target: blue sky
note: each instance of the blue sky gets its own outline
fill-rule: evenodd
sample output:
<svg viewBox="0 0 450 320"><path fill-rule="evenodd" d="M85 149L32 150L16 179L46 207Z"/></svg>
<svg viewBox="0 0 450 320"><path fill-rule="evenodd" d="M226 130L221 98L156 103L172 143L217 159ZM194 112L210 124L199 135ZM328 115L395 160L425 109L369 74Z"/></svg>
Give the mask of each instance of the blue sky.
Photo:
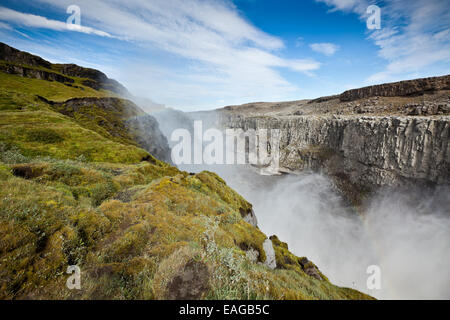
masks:
<svg viewBox="0 0 450 320"><path fill-rule="evenodd" d="M122 83L134 94L185 111L199 110L257 101L280 101L304 99L339 93L350 88L392 81L448 74L450 70L450 1L434 0L236 0L95 0L39 0L31 1L3 0L0 6L0 41L41 56L53 62L74 63L99 69ZM369 30L366 25L367 7L376 3L381 9L381 30ZM81 28L74 30L67 29L68 6L76 4L81 8Z"/></svg>

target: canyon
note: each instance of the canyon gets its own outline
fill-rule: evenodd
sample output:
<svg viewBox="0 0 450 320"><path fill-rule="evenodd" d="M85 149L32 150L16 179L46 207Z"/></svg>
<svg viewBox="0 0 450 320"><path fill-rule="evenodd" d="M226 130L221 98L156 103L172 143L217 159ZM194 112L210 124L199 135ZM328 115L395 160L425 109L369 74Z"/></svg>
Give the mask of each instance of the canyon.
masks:
<svg viewBox="0 0 450 320"><path fill-rule="evenodd" d="M157 121L155 117L144 112L147 100L134 98L116 81L99 71L70 64L53 64L41 58L0 43L0 299L231 299L374 299L368 295L354 289L334 286L312 261L304 256L295 256L278 237L265 235L258 226L253 205L236 192L216 173L206 170L196 173L172 166L168 157L169 145L163 133L169 121L187 116L176 112L170 114L167 121ZM81 271L81 289L74 291L66 285L66 271L76 265Z"/></svg>
<svg viewBox="0 0 450 320"><path fill-rule="evenodd" d="M217 172L236 190L253 204L259 227L269 233L282 235L293 252L306 252L337 284L348 285L379 298L396 299L423 299L448 297L450 293L445 285L450 279L441 270L449 261L448 253L450 240L449 133L449 75L351 90L345 94L308 100L281 102L259 102L227 107L211 112L194 112L183 116L178 113L172 127L183 127L191 130L193 121L203 121L204 127L229 128L249 133L253 129L279 129L281 133L280 148L280 167L270 176L260 176L258 167L246 166L209 166L209 170ZM366 268L374 264L382 269L382 290L368 290ZM155 118L164 120L163 133L170 137L169 118L155 114ZM206 166L187 166L185 170L200 171ZM431 281L426 274L437 274L440 281Z"/></svg>
<svg viewBox="0 0 450 320"><path fill-rule="evenodd" d="M381 85L347 91L340 95L309 100L277 103L257 103L227 107L218 110L221 125L226 128L257 129L281 129L280 152L280 173L294 173L306 170L325 173L334 179L345 195L355 203L359 203L364 194L385 186L401 187L419 185L430 187L449 183L450 179L450 76L413 80Z"/></svg>
<svg viewBox="0 0 450 320"><path fill-rule="evenodd" d="M449 298L447 269L450 235L449 207L449 76L420 79L351 90L340 95L288 102L259 102L212 111L188 113L160 107L149 115L147 101L131 96L122 85L99 71L70 64L55 64L0 43L0 202L1 268L0 298L13 299L48 298L53 299L302 299L372 299L367 294L380 298ZM280 143L280 166L274 175L262 175L252 166L174 165L170 162L171 132L182 127L193 133L195 120L201 120L205 129L279 129L282 133ZM59 290L64 280L64 267L77 263L86 275L84 289L78 293ZM368 290L366 269L372 265L379 265L382 271L382 291Z"/></svg>

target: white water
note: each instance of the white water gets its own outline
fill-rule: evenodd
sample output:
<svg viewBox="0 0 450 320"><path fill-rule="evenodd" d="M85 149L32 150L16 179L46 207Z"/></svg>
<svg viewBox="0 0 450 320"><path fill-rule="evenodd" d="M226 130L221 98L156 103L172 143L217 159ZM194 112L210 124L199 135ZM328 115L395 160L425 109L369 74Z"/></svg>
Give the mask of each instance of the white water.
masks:
<svg viewBox="0 0 450 320"><path fill-rule="evenodd" d="M383 190L371 199L364 219L345 205L327 177L317 174L312 174L281 176L259 176L251 167L237 166L185 166L180 169L195 172L205 170L214 171L223 177L228 184L253 204L258 220L260 229L269 236L275 234L283 241L288 243L290 250L298 256L308 256L334 284L357 289L383 299L450 299L450 187L442 187L432 192L426 193L420 189L397 191ZM368 290L366 283L369 276L366 272L369 265L378 265L381 269L381 290ZM178 122L171 124L165 119L164 125L166 132L170 132L169 128L189 127Z"/></svg>

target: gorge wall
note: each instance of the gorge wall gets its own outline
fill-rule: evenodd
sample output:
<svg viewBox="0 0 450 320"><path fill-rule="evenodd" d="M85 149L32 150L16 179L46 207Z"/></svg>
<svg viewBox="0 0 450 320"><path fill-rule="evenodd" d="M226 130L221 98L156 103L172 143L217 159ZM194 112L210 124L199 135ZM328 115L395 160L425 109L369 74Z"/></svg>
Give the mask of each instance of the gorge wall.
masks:
<svg viewBox="0 0 450 320"><path fill-rule="evenodd" d="M346 97L365 96L355 102L356 106L364 105L370 111L364 115L349 111L349 103L343 103L339 96L332 96L325 99L287 103L267 104L246 105L243 109L236 107L229 107L221 110L221 122L227 128L258 129L281 129L280 154L280 171L289 172L308 170L324 172L335 178L339 187L352 198L356 199L364 192L373 190L381 186L395 186L448 184L450 180L450 117L448 113L448 91L441 90L448 80L447 76L442 78L421 79L403 83L390 84L353 90L352 93L344 93ZM433 92L432 96L413 98L420 101L411 101L409 97L399 102L392 99L388 102L396 102L396 108L384 108L379 112L378 94L381 89L398 99L405 92L406 88L414 88L415 93ZM425 106L438 104L443 106L444 114L429 116L409 116L407 109L414 103ZM370 107L375 98L374 108ZM314 110L304 112L309 108Z"/></svg>
<svg viewBox="0 0 450 320"><path fill-rule="evenodd" d="M166 138L160 130L157 120L132 101L133 97L124 86L115 80L109 78L101 71L72 64L54 64L37 56L14 48L0 42L0 74L4 75L5 84L13 76L30 79L34 82L26 82L30 86L35 86L34 98L39 102L48 105L51 109L71 118L80 125L88 129L96 131L106 138L111 139L118 143L131 144L142 148L160 160L170 162L170 150ZM51 92L57 92L56 87L60 87L61 95L52 96ZM26 93L32 92L31 88L27 88ZM53 89L48 89L53 81ZM43 80L37 83L36 80Z"/></svg>
<svg viewBox="0 0 450 320"><path fill-rule="evenodd" d="M366 185L392 185L405 182L405 179L414 180L421 180L434 183L443 183L449 181L449 165L450 147L448 143L449 131L449 117L430 118L400 117L321 117L299 116L297 117L282 117L266 118L262 117L242 118L229 118L227 124L230 128L255 129L280 129L282 133L280 145L281 149L281 166L290 171L308 169L319 169L323 166L335 173L347 175L353 183L359 181Z"/></svg>
<svg viewBox="0 0 450 320"><path fill-rule="evenodd" d="M441 90L450 90L450 75L445 76L425 78L413 80L370 86L362 88L349 90L339 95L340 101L353 101L359 99L376 96L387 97L412 96L417 95L422 95L425 93L432 93Z"/></svg>

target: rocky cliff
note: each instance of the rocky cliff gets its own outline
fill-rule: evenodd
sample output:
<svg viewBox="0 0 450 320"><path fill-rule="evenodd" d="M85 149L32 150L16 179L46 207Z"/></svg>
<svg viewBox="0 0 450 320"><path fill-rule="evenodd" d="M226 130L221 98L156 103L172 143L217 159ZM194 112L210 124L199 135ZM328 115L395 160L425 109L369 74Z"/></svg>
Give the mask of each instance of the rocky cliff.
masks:
<svg viewBox="0 0 450 320"><path fill-rule="evenodd" d="M442 90L450 90L450 75L440 77L435 77L425 78L378 85L365 87L364 88L354 89L346 91L339 96L341 101L352 101L365 98L378 96L383 97L394 97L405 96L422 95L425 93L430 93Z"/></svg>
<svg viewBox="0 0 450 320"><path fill-rule="evenodd" d="M89 98L75 98L62 102L54 102L44 99L46 103L50 104L52 108L61 113L77 120L80 125L90 128L94 125L101 127L104 131L102 132L106 137L115 139L119 142L136 145L142 148L160 160L170 162L170 152L167 140L159 128L159 124L155 118L146 113L131 101L124 99L111 97L101 98L87 97Z"/></svg>
<svg viewBox="0 0 450 320"><path fill-rule="evenodd" d="M18 50L0 42L0 70L6 73L19 75L25 77L50 81L55 81L67 84L73 84L74 80L70 77L76 77L81 79L81 83L86 86L98 90L107 90L126 97L130 95L127 89L118 82L109 78L102 72L94 69L81 67L74 64L53 64L37 56Z"/></svg>
<svg viewBox="0 0 450 320"><path fill-rule="evenodd" d="M450 147L449 143L450 127L448 82L449 76L382 85L347 91L341 95L326 97L309 101L286 102L277 104L269 103L249 104L241 107L235 106L222 109L220 113L224 127L248 129L281 129L280 154L281 171L291 172L305 170L323 171L334 177L339 187L353 200L357 202L362 194L382 186L404 186L410 184L432 185L450 183ZM413 93L418 95L414 97L404 95ZM349 103L340 100L355 100Z"/></svg>
<svg viewBox="0 0 450 320"><path fill-rule="evenodd" d="M64 70L52 65L48 69L40 58L6 48L8 61L0 59L0 65L9 65L12 59L19 72L0 72L0 299L231 299L373 299L353 289L334 286L315 264L304 257L297 257L275 235L269 238L257 227L252 205L232 189L218 176L212 172L190 173L182 171L153 157L158 154L160 133L156 121L128 100L119 98L109 90L97 90L82 83L85 75L75 67ZM81 290L70 290L66 285L68 267L75 265L81 269ZM65 81L35 76L68 73L71 69L72 86ZM34 74L23 73L24 68L33 70Z"/></svg>
<svg viewBox="0 0 450 320"><path fill-rule="evenodd" d="M436 183L444 183L450 181L450 150L449 139L450 117L446 116L433 118L399 117L356 117L352 116L328 117L297 116L299 117L276 117L229 118L227 127L250 129L281 129L281 166L290 171L309 169L319 170L326 167L331 173L346 176L355 183L367 186L392 185L403 184L406 180Z"/></svg>
<svg viewBox="0 0 450 320"><path fill-rule="evenodd" d="M33 100L43 103L53 110L71 118L84 128L97 132L105 138L120 143L140 147L161 160L170 162L170 152L167 140L160 130L157 120L146 113L130 100L117 97L122 95L129 96L128 91L118 82L109 78L100 71L71 64L53 64L41 58L0 43L0 75L5 86L4 99L8 96L7 101L11 102L8 107L11 111L17 108L24 110L26 104L17 104L12 97L17 94L21 95L23 100L29 103L35 103Z"/></svg>

